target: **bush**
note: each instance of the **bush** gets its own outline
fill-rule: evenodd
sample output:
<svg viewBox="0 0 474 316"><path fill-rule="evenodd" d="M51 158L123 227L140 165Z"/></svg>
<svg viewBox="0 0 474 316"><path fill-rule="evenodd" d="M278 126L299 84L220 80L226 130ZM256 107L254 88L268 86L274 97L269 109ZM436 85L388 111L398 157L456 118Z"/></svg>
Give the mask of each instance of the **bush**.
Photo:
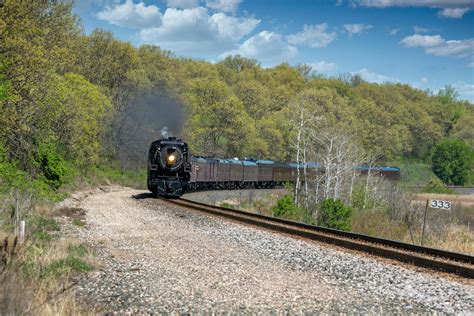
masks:
<svg viewBox="0 0 474 316"><path fill-rule="evenodd" d="M56 146L52 141L47 143L40 143L38 146L38 150L36 159L36 163L39 168L44 176L46 180L45 182L49 184L52 188L57 189L64 183L64 178L67 170L66 163L63 158L59 153Z"/></svg>
<svg viewBox="0 0 474 316"><path fill-rule="evenodd" d="M445 183L455 185L464 185L469 178L472 166L473 156L472 150L462 140L455 140L447 139L440 142L435 148L432 157L432 171Z"/></svg>
<svg viewBox="0 0 474 316"><path fill-rule="evenodd" d="M321 210L321 225L327 227L347 231L351 231L351 225L350 218L352 214L352 209L344 204L341 200L335 200L330 198L323 201L320 206Z"/></svg>
<svg viewBox="0 0 474 316"><path fill-rule="evenodd" d="M277 201L277 205L272 208L273 216L287 219L295 221L300 221L309 224L315 224L314 218L312 216L307 210L298 207L293 203L293 198L290 194L286 194Z"/></svg>
<svg viewBox="0 0 474 316"><path fill-rule="evenodd" d="M440 179L436 177L432 177L427 185L423 188L423 192L426 193L430 193L449 194L455 194L455 192L451 189L447 188L444 184Z"/></svg>

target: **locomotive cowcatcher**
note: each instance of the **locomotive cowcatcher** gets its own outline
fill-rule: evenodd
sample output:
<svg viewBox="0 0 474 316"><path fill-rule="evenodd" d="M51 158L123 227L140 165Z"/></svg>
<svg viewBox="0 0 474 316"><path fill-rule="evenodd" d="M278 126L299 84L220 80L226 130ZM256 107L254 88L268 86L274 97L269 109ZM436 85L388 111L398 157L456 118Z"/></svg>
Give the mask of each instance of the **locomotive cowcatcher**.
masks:
<svg viewBox="0 0 474 316"><path fill-rule="evenodd" d="M188 145L180 139L173 137L169 137L166 139L161 139L153 142L150 147L148 157L148 172L147 179L148 189L156 196L163 196L171 198L176 198L180 196L186 191L190 176L190 166L188 149Z"/></svg>

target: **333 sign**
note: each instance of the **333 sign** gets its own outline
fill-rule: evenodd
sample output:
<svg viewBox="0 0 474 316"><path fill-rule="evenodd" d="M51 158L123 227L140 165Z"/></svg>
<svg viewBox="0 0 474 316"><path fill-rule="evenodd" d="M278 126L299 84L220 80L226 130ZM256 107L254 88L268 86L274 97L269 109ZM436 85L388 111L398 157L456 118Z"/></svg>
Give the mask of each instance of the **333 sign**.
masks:
<svg viewBox="0 0 474 316"><path fill-rule="evenodd" d="M447 201L439 200L430 200L429 204L431 208L434 208L447 210L451 210L451 206L452 206L451 202Z"/></svg>

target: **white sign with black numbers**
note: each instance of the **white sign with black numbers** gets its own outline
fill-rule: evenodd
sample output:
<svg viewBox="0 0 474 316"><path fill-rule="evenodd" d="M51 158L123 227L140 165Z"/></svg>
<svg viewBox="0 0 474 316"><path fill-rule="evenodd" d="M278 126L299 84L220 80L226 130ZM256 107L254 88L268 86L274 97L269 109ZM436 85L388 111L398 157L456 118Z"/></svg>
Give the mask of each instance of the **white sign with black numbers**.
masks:
<svg viewBox="0 0 474 316"><path fill-rule="evenodd" d="M430 200L429 206L432 208L442 209L447 210L451 210L451 202L447 201L437 200Z"/></svg>

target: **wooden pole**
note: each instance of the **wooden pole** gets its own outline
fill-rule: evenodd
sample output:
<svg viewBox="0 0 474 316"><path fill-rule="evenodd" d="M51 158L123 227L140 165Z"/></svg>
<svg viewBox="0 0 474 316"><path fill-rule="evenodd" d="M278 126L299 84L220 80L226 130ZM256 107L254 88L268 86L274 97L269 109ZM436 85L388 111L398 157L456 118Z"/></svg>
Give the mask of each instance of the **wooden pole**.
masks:
<svg viewBox="0 0 474 316"><path fill-rule="evenodd" d="M423 246L425 230L426 220L427 216L427 212L429 201L427 198L426 202L424 214L424 218L422 231L421 242L421 246Z"/></svg>

